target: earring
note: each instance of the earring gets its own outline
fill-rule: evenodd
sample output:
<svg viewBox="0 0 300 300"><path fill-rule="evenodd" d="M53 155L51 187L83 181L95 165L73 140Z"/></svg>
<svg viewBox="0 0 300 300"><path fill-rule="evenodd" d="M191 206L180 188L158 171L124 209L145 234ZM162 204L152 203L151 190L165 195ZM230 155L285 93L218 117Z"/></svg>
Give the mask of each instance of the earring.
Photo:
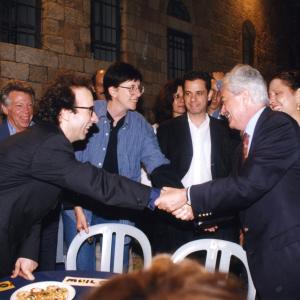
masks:
<svg viewBox="0 0 300 300"><path fill-rule="evenodd" d="M296 107L296 109L299 113L300 111L300 103L298 103Z"/></svg>

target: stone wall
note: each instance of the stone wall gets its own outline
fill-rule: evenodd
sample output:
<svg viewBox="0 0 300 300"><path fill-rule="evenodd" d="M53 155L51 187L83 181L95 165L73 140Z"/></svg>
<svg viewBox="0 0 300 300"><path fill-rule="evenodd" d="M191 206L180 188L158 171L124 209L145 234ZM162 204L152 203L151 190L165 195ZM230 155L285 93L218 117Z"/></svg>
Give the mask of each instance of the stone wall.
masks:
<svg viewBox="0 0 300 300"><path fill-rule="evenodd" d="M245 20L250 20L254 25L256 33L254 66L260 69L265 76L269 77L278 69L283 68L288 65L286 45L289 41L289 31L288 14L284 2L269 0L183 0L191 15L191 22L182 21L166 15L167 0L121 0L121 59L137 66L143 73L146 89L145 98L146 108L150 109L160 86L167 80L167 28L172 28L193 35L193 68L210 71L219 70L228 71L237 63L242 63L242 25ZM90 0L42 0L42 48L38 49L12 44L0 43L0 73L1 85L11 78L28 81L33 84L39 98L42 93L46 81L53 79L60 70L71 70L90 75L98 68L107 68L110 63L92 59L90 49Z"/></svg>

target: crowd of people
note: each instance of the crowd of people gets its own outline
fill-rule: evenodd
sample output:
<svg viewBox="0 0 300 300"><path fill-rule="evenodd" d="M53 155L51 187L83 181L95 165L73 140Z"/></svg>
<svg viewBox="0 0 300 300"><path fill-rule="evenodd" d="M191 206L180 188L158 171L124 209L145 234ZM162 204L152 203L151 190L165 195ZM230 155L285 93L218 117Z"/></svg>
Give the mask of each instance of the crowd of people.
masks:
<svg viewBox="0 0 300 300"><path fill-rule="evenodd" d="M268 87L259 71L247 65L237 65L229 73L217 72L189 71L182 78L169 81L162 86L154 105L154 124L150 124L137 110L138 103L144 92L143 75L134 65L118 61L105 70L98 70L91 79L71 73L62 74L48 86L41 100L36 104L34 90L28 83L12 80L3 87L1 93L1 110L4 116L0 129L0 276L11 274L29 279L34 278L33 270L55 270L59 219L62 215L64 239L67 248L79 230L89 231L89 226L104 223L122 223L140 227L148 236L154 253L172 253L186 242L204 238L215 238L240 243L246 250L254 283L260 299L297 299L300 256L300 226L298 198L300 170L299 124L300 120L300 71L289 71L274 75ZM96 266L95 239L89 239L80 249L76 267L81 270L94 270ZM157 271L150 271L132 286L132 293L138 293ZM125 238L124 268L128 270L131 239ZM108 286L94 299L102 299L112 287ZM123 279L133 284L135 275L129 275ZM176 267L169 263L164 273ZM125 284L115 279L115 287ZM116 299L131 299L127 297L116 296Z"/></svg>

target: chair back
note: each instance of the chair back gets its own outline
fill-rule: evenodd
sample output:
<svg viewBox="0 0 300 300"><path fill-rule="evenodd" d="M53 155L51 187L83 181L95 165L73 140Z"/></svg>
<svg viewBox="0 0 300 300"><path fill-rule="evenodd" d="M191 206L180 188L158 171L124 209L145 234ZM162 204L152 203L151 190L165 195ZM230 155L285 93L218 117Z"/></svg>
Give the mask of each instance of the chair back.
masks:
<svg viewBox="0 0 300 300"><path fill-rule="evenodd" d="M248 287L247 300L255 300L256 291L253 283L248 264L246 253L243 248L239 245L235 243L227 241L215 239L200 239L193 241L187 243L182 246L173 254L172 259L175 263L180 261L190 254L194 252L203 251L203 250L207 252L205 264L206 269L211 272L215 271L217 262L217 257L219 252L221 252L219 268L219 271L227 273L229 270L230 265L231 257L234 256L241 260L245 267L247 273L248 279Z"/></svg>
<svg viewBox="0 0 300 300"><path fill-rule="evenodd" d="M94 225L89 227L89 233L82 232L78 233L72 241L68 250L66 260L66 270L76 270L76 260L79 249L84 242L89 238L96 235L101 235L102 237L101 259L100 270L108 272L110 271L111 257L111 251L113 235L115 235L115 244L113 272L116 273L122 273L123 271L124 241L126 236L132 237L138 241L142 249L144 261L144 267L148 267L151 263L152 257L152 253L150 243L145 234L140 230L130 225L122 224L116 224L109 223L105 224Z"/></svg>

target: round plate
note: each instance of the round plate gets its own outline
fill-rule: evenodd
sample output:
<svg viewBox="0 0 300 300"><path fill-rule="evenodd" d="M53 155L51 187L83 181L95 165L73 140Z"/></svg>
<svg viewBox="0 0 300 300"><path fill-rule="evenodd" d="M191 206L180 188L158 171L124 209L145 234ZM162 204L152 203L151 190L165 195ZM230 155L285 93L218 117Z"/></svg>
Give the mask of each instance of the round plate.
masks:
<svg viewBox="0 0 300 300"><path fill-rule="evenodd" d="M17 290L11 295L10 300L17 300L17 293L21 291L29 291L33 288L39 288L46 289L48 286L53 285L63 288L66 288L68 291L68 295L67 300L72 300L75 296L76 292L74 288L74 287L71 286L58 281L41 281L43 282L38 282L30 284L27 285L22 287Z"/></svg>

